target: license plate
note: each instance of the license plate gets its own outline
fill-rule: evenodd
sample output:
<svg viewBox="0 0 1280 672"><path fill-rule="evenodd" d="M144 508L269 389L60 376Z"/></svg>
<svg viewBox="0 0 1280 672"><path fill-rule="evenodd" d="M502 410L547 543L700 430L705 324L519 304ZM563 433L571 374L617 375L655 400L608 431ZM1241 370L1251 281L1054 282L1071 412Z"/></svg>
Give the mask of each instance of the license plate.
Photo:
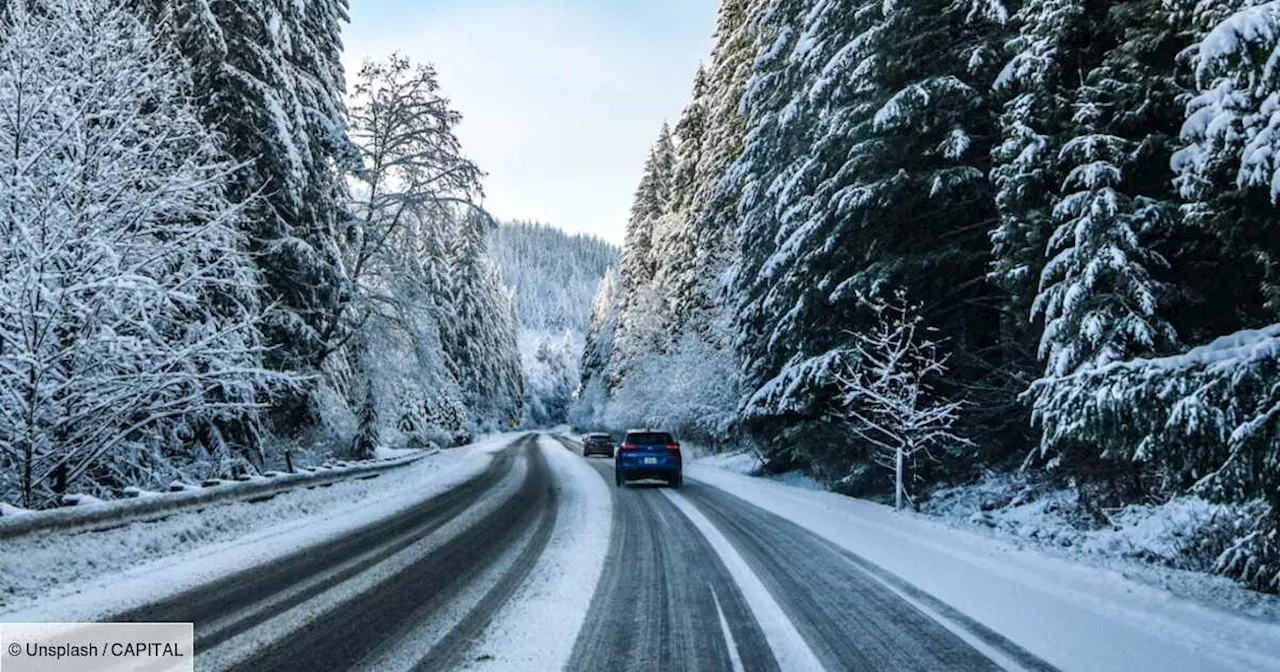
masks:
<svg viewBox="0 0 1280 672"><path fill-rule="evenodd" d="M657 465L657 457L647 457L643 459L643 464L648 465Z"/></svg>

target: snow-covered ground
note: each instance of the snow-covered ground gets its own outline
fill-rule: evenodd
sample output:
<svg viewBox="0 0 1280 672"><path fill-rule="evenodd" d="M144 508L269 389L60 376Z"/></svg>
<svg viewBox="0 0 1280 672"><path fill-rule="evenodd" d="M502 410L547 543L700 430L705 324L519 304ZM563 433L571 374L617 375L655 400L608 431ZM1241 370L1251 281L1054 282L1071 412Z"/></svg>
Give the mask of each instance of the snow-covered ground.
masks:
<svg viewBox="0 0 1280 672"><path fill-rule="evenodd" d="M824 490L822 485L809 476L798 471L794 471L775 475L765 475L760 473L764 463L756 453L745 451L732 451L720 453L713 453L701 448L695 448L695 459L691 460L692 464L707 466L749 476L757 476L795 487L812 490Z"/></svg>
<svg viewBox="0 0 1280 672"><path fill-rule="evenodd" d="M1084 511L1074 490L1050 489L1030 483L1018 476L991 475L978 484L939 490L922 507L922 513L940 518L953 526L1035 548L1045 553L1118 572L1132 580L1167 590L1174 595L1243 614L1280 622L1280 597L1250 591L1225 578L1208 574L1224 543L1237 536L1231 526L1243 523L1244 507L1213 504L1196 497L1179 497L1162 504L1132 505L1103 511L1109 522L1101 524Z"/></svg>
<svg viewBox="0 0 1280 672"><path fill-rule="evenodd" d="M495 435L465 447L443 451L374 479L339 483L330 487L291 491L261 503L233 502L181 513L154 522L136 523L105 531L64 535L36 534L5 541L0 550L0 618L7 620L88 620L106 612L122 610L287 553L392 514L457 485L483 470L490 460L493 451L509 442L512 435Z"/></svg>
<svg viewBox="0 0 1280 672"><path fill-rule="evenodd" d="M1110 525L1096 525L1081 508L1074 490L1038 488L1019 476L991 475L978 484L942 489L932 494L915 515L1016 545L1034 547L1043 553L1120 573L1131 580L1169 591L1174 596L1280 623L1280 597L1250 591L1228 579L1208 573L1220 549L1211 545L1213 532L1226 528L1242 514L1241 508L1212 504L1196 497L1181 497L1159 505L1131 505L1118 510L1107 510ZM700 455L693 463L810 490L827 491L821 484L800 471L768 476L760 475L761 462L754 453L740 451Z"/></svg>
<svg viewBox="0 0 1280 672"><path fill-rule="evenodd" d="M950 526L940 519L920 514L895 512L889 507L832 493L795 488L768 479L754 478L703 462L687 465L687 476L722 489L807 528L891 572L1065 670L1209 670L1280 669L1280 620L1275 597L1259 595L1249 599L1257 603L1246 613L1224 606L1216 592L1229 589L1240 595L1247 592L1224 580L1197 574L1202 582L1220 587L1202 594L1205 600L1184 599L1146 581L1135 580L1128 573L1049 554L1019 542Z"/></svg>

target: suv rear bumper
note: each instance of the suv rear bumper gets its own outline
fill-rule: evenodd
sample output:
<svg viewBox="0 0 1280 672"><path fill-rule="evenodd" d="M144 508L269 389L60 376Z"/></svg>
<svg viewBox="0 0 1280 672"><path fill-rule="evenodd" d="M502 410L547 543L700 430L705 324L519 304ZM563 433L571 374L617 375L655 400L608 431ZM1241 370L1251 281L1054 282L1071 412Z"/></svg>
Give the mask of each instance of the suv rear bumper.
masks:
<svg viewBox="0 0 1280 672"><path fill-rule="evenodd" d="M647 465L642 467L623 467L619 466L617 470L622 480L626 480L657 479L666 480L680 475L682 470L680 465L666 466Z"/></svg>

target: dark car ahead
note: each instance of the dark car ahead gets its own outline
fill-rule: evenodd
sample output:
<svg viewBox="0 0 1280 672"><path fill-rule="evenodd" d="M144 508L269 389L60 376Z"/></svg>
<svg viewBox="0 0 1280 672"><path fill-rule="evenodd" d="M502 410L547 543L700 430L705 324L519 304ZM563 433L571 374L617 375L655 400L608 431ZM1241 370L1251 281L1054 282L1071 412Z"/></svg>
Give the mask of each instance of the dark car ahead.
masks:
<svg viewBox="0 0 1280 672"><path fill-rule="evenodd" d="M620 487L632 480L647 479L658 479L667 481L671 487L682 487L682 458L679 444L670 433L650 430L634 430L627 432L623 443L617 450L615 460L615 483Z"/></svg>
<svg viewBox="0 0 1280 672"><path fill-rule="evenodd" d="M593 455L600 455L611 458L614 457L614 444L612 436L602 433L587 434L583 438L583 453L584 457L589 457Z"/></svg>

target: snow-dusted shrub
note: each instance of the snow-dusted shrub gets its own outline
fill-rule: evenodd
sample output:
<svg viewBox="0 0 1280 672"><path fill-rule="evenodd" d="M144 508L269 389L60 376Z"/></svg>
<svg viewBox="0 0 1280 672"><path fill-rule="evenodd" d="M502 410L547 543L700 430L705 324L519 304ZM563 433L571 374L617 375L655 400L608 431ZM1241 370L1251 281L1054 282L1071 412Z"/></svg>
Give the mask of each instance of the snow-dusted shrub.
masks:
<svg viewBox="0 0 1280 672"><path fill-rule="evenodd" d="M895 507L901 509L907 494L906 473L919 458L936 459L931 452L947 446L969 443L953 431L962 403L942 400L933 389L934 379L946 373L949 356L941 352L933 330L925 326L919 314L920 306L909 302L900 290L891 301L877 308L878 320L871 330L855 334L848 365L835 378L843 396L844 418L859 441L868 445L874 462L893 471Z"/></svg>
<svg viewBox="0 0 1280 672"><path fill-rule="evenodd" d="M155 488L192 470L222 475L258 445L254 415L270 383L284 380L260 367L258 280L234 227L242 209L223 194L235 168L220 151L220 138L201 122L180 64L131 13L112 0L10 1L0 35L0 169L0 360L0 498L18 498L26 507L43 506L63 487L100 493L129 483Z"/></svg>

